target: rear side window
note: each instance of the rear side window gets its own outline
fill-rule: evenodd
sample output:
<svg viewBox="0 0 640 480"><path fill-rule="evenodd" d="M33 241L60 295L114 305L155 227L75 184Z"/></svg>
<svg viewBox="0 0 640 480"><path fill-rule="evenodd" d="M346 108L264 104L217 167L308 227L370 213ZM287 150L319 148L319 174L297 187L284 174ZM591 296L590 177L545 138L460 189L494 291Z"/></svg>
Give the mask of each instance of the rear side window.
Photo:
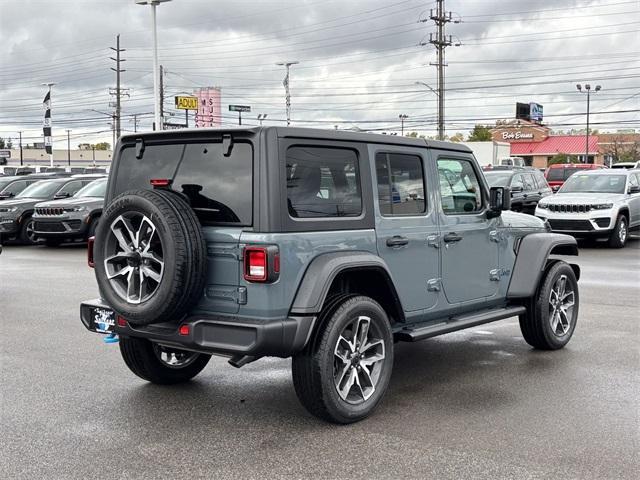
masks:
<svg viewBox="0 0 640 480"><path fill-rule="evenodd" d="M532 175L528 173L524 173L526 174L522 174L522 177L524 186L524 190L528 191L532 191L536 189L535 182Z"/></svg>
<svg viewBox="0 0 640 480"><path fill-rule="evenodd" d="M423 168L421 158L416 155L385 153L376 153L376 170L379 208L382 215L414 215L424 213L426 208Z"/></svg>
<svg viewBox="0 0 640 480"><path fill-rule="evenodd" d="M343 148L300 146L293 146L287 149L286 160L287 202L289 214L294 218L339 217L352 217L359 216L362 212L362 199L359 175L357 164L359 158L354 150Z"/></svg>
<svg viewBox="0 0 640 480"><path fill-rule="evenodd" d="M116 174L116 194L131 190L144 189L151 189L150 179L172 179L172 189L185 195L203 225L229 224L247 226L252 224L253 194L253 147L249 142L234 142L230 156L224 156L222 143L180 143L146 146L141 159L136 159L134 146L124 148L121 152Z"/></svg>

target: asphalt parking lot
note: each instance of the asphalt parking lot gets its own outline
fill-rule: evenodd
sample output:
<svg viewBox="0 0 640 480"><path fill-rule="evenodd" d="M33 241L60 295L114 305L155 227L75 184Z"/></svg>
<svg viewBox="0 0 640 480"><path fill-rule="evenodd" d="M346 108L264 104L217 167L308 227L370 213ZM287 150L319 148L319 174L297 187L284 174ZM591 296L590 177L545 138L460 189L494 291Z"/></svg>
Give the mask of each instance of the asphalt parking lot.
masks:
<svg viewBox="0 0 640 480"><path fill-rule="evenodd" d="M591 245L581 249L581 309L576 334L564 351L535 352L522 340L516 318L413 344L397 344L393 378L384 402L371 418L351 426L327 425L310 416L297 401L290 376L290 360L265 359L236 370L222 358L214 358L204 372L188 385L163 387L147 384L130 373L121 360L117 345L104 345L99 336L87 332L78 320L78 302L98 295L92 271L86 267L84 247L74 246L58 248L6 246L0 257L0 317L1 427L0 469L2 478L389 478L636 478L640 467L640 240L634 238L623 251Z"/></svg>

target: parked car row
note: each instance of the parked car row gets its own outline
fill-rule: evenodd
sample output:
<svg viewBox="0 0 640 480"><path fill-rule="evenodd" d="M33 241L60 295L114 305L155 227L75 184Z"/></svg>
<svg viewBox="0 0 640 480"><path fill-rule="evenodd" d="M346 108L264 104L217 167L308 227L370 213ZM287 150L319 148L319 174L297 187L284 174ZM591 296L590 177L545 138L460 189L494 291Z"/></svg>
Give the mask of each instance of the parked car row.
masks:
<svg viewBox="0 0 640 480"><path fill-rule="evenodd" d="M106 176L99 174L74 175L70 176L53 174L33 174L24 176L0 177L0 243L9 240L13 240L23 244L34 244L42 240L49 245L56 245L64 241L77 240L85 240L94 232L101 214L106 185Z"/></svg>
<svg viewBox="0 0 640 480"><path fill-rule="evenodd" d="M7 176L26 175L44 173L66 173L70 175L77 174L104 174L108 173L108 167L86 166L34 166L0 166L0 177Z"/></svg>

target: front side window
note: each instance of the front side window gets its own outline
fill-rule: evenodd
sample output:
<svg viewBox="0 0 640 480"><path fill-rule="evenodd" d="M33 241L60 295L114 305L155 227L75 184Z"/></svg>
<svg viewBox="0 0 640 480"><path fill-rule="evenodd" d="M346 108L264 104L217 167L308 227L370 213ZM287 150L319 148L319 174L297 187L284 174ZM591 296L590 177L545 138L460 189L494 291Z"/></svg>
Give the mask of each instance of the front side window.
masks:
<svg viewBox="0 0 640 480"><path fill-rule="evenodd" d="M357 165L358 157L354 150L341 148L299 146L294 146L287 149L286 160L287 204L290 216L294 218L337 217L352 217L359 216L362 212L362 200L359 176Z"/></svg>
<svg viewBox="0 0 640 480"><path fill-rule="evenodd" d="M482 192L479 181L471 161L460 159L444 159L440 158L437 162L438 166L441 200L442 207L445 214L460 214L477 212L481 210L483 206L482 197Z"/></svg>
<svg viewBox="0 0 640 480"><path fill-rule="evenodd" d="M107 180L100 180L94 181L90 183L84 187L75 194L76 197L98 197L103 198L106 192Z"/></svg>
<svg viewBox="0 0 640 480"><path fill-rule="evenodd" d="M67 195L72 196L80 190L83 186L83 182L81 181L73 181L68 183L61 188L56 194L59 195Z"/></svg>
<svg viewBox="0 0 640 480"><path fill-rule="evenodd" d="M514 176L511 182L511 188L518 187L522 190L524 189L524 185L523 180L521 175L514 175Z"/></svg>
<svg viewBox="0 0 640 480"><path fill-rule="evenodd" d="M536 189L535 184L535 182L532 175L528 173L522 175L524 187L524 190L528 191L532 191Z"/></svg>
<svg viewBox="0 0 640 480"><path fill-rule="evenodd" d="M378 193L378 204L382 215L414 215L424 213L426 209L426 202L422 161L420 157L416 155L389 153L376 153L376 170Z"/></svg>

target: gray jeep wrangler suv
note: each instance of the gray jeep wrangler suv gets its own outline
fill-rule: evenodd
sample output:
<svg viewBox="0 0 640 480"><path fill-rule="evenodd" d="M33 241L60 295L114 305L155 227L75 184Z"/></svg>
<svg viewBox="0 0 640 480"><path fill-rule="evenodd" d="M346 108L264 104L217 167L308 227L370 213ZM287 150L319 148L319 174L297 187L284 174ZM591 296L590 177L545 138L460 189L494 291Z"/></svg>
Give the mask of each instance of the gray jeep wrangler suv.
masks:
<svg viewBox="0 0 640 480"><path fill-rule="evenodd" d="M225 355L236 368L265 356L292 357L293 382L300 401L312 414L331 422L350 423L366 417L379 404L390 382L395 342L419 340L519 315L524 340L539 349L561 349L573 335L578 315L578 266L565 263L556 255L578 255L575 238L550 232L538 218L507 211L510 197L508 187L489 188L470 150L457 144L379 135L296 128L262 128L185 130L126 135L120 141L108 181L104 213L89 249L89 264L94 266L101 298L81 303L81 320L89 330L118 336L123 361L137 376L160 385L189 381L205 367L211 355Z"/></svg>

